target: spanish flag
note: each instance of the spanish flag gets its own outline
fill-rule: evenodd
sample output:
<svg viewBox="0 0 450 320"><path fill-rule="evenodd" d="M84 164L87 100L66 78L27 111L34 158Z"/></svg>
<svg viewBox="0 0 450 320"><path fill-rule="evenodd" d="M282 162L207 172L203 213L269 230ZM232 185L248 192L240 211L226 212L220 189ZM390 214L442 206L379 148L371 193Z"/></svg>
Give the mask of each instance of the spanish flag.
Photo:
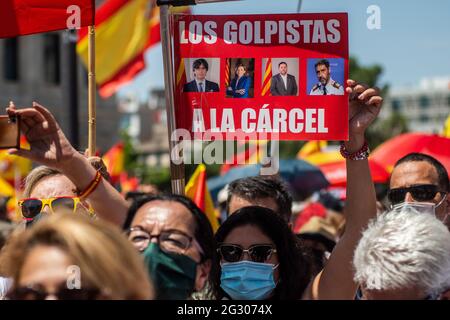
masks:
<svg viewBox="0 0 450 320"><path fill-rule="evenodd" d="M206 183L206 167L204 164L200 164L196 169L190 179L185 188L185 193L187 197L194 201L199 208L205 213L211 225L214 232L216 232L219 226L218 219L217 221L215 210L211 196Z"/></svg>
<svg viewBox="0 0 450 320"><path fill-rule="evenodd" d="M128 172L122 172L120 175L120 189L121 193L125 196L128 192L135 191L138 189L139 183L139 179L136 177L129 177L127 173Z"/></svg>
<svg viewBox="0 0 450 320"><path fill-rule="evenodd" d="M99 87L99 93L102 97L106 98L112 95L123 85L130 81L141 71L146 68L144 54L147 49L160 42L160 31L159 8L155 5L156 1L152 0L108 0L96 11L96 80ZM80 30L77 51L83 63L88 67L88 29ZM176 12L185 12L187 7L177 7Z"/></svg>
<svg viewBox="0 0 450 320"><path fill-rule="evenodd" d="M5 149L0 152L0 176L8 182L14 184L15 179L20 179L28 175L32 168L32 163L29 159L22 157L11 155ZM29 144L26 140L25 136L22 135L20 139L20 145L21 149L25 149L29 150L30 148Z"/></svg>
<svg viewBox="0 0 450 320"><path fill-rule="evenodd" d="M265 70L263 78L262 91L261 95L264 96L271 96L270 87L271 87L272 71L272 63L271 58L268 58L266 64Z"/></svg>
<svg viewBox="0 0 450 320"><path fill-rule="evenodd" d="M120 176L124 169L124 146L122 142L119 142L112 147L108 152L106 152L102 158L109 173L111 177L112 184L119 182Z"/></svg>
<svg viewBox="0 0 450 320"><path fill-rule="evenodd" d="M184 58L181 58L178 65L176 79L176 86L180 88L182 88L187 81L185 69L185 63Z"/></svg>
<svg viewBox="0 0 450 320"><path fill-rule="evenodd" d="M49 32L51 31L88 26L94 24L95 10L95 0L0 0L0 38L6 38L37 33Z"/></svg>

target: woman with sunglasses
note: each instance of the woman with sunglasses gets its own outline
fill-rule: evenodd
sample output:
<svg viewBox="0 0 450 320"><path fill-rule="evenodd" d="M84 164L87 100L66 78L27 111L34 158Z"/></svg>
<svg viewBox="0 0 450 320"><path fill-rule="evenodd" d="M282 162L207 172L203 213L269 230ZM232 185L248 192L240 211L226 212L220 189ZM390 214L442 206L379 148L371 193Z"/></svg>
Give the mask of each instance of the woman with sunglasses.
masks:
<svg viewBox="0 0 450 320"><path fill-rule="evenodd" d="M13 285L6 298L17 300L81 300L104 299L151 299L153 295L152 287L144 267L142 259L136 252L121 232L114 226L79 215L61 213L37 222L33 227L13 235L0 257L1 273L9 276L13 281Z"/></svg>
<svg viewBox="0 0 450 320"><path fill-rule="evenodd" d="M21 131L26 137L30 145L30 150L20 149L11 149L7 151L11 154L21 156L44 165L58 173L53 178L42 179L40 187L34 186L27 197L35 200L21 203L24 215L29 221L35 218L37 211L46 210L50 212L56 207L61 206L76 208L80 208L86 204L87 200L98 217L117 225L123 225L129 205L126 201L114 187L102 177L101 171L93 167L86 157L75 150L65 136L52 114L47 109L35 102L32 108L28 108L17 110L12 102L6 110L10 116L20 116Z"/></svg>
<svg viewBox="0 0 450 320"><path fill-rule="evenodd" d="M284 220L270 209L256 206L250 206L238 210L223 223L215 235L218 246L219 260L217 267L220 271L214 277L214 288L218 299L226 298L236 300L260 300L264 299L285 300L300 299L311 278L309 263L299 242Z"/></svg>
<svg viewBox="0 0 450 320"><path fill-rule="evenodd" d="M346 226L345 231L336 245L324 268L308 285L306 289L302 290L304 282L308 280L309 274L303 268L293 271L300 280L296 283L282 284L291 280L282 278L292 276L281 268L284 264L281 259L287 259L280 254L281 249L277 244L274 238L270 236L272 230L266 231L262 228L255 228L256 222L244 223L250 226L237 227L233 230L224 231L236 218L224 223L219 230L216 239L223 244L236 245L239 249L235 249L228 247L219 247L221 254L221 274L215 277L215 287L219 294L219 298L226 295L234 299L244 298L257 299L286 297L310 299L354 299L357 288L353 278L354 273L352 262L354 250L361 237L361 230L365 229L368 223L376 214L376 195L370 172L368 161L369 150L365 137L365 131L376 118L380 111L383 99L379 94L379 89L370 87L349 79L347 83L346 92L349 97L349 140L341 143L341 154L346 159L347 175L347 198L345 210ZM277 260L270 255L266 257L264 262L254 252L252 246L261 244L275 246L271 253L276 255ZM237 250L238 259L232 255L227 256L225 249L232 253ZM289 291L282 290L280 286L287 286ZM243 274L242 269L252 271ZM257 278L248 277L257 273ZM295 292L289 296L284 292ZM240 251L245 254L240 255Z"/></svg>

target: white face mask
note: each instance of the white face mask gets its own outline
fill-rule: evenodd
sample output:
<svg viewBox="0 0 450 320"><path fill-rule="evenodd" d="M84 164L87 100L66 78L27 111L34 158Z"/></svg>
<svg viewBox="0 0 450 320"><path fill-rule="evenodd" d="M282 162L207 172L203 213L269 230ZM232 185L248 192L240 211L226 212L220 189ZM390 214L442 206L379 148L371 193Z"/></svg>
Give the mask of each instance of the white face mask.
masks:
<svg viewBox="0 0 450 320"><path fill-rule="evenodd" d="M392 211L395 211L399 212L408 209L412 209L417 212L431 214L435 216L435 210L437 206L433 203L423 202L403 202L398 204L397 204L392 207Z"/></svg>

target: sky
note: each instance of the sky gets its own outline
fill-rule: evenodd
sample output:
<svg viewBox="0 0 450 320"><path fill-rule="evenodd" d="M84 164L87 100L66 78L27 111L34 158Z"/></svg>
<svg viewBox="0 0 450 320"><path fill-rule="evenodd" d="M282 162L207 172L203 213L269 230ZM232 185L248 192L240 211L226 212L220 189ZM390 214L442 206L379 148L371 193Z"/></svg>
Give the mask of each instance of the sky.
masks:
<svg viewBox="0 0 450 320"><path fill-rule="evenodd" d="M350 55L355 56L363 65L378 64L382 66L384 70L380 85L388 83L393 87L416 86L421 79L427 77L450 76L450 1L446 0L418 1L418 0L304 0L300 11L305 13L334 12L347 12L349 19L349 41ZM244 0L225 3L216 3L193 6L193 14L215 14L219 15L293 13L297 12L299 0ZM157 45L146 53L147 69L137 76L134 81L120 90L119 95L123 95L131 93L138 95L142 101L146 98L150 90L163 87L163 68L161 46ZM366 23L369 16L366 9L371 5L377 5L381 11L381 29L369 30Z"/></svg>

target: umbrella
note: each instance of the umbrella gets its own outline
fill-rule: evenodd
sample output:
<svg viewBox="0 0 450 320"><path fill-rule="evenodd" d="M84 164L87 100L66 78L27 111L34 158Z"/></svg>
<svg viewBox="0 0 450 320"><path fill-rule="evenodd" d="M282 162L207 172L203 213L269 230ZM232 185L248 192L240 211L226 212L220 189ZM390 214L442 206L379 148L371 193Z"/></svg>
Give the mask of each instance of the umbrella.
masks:
<svg viewBox="0 0 450 320"><path fill-rule="evenodd" d="M296 159L290 159L288 160L280 160L279 165L279 174L283 180L287 182L296 198L303 199L309 196L315 191L319 190L328 186L329 184L325 177L319 168L305 161ZM218 192L226 185L237 179L259 175L261 167L260 163L255 165L250 165L237 167L230 170L224 175L212 178L208 180L208 187L213 198L217 199Z"/></svg>
<svg viewBox="0 0 450 320"><path fill-rule="evenodd" d="M322 164L318 166L322 171L329 182L331 186L345 186L347 181L346 172L346 164L345 160L340 160L342 161L337 162ZM373 183L386 183L389 178L389 174L384 167L373 159L369 159L369 165L372 177Z"/></svg>
<svg viewBox="0 0 450 320"><path fill-rule="evenodd" d="M450 139L435 134L413 133L406 133L408 134L403 134L386 141L375 149L370 158L374 160L391 172L395 163L401 158L409 153L416 152L427 154L435 158L443 164L450 173Z"/></svg>

